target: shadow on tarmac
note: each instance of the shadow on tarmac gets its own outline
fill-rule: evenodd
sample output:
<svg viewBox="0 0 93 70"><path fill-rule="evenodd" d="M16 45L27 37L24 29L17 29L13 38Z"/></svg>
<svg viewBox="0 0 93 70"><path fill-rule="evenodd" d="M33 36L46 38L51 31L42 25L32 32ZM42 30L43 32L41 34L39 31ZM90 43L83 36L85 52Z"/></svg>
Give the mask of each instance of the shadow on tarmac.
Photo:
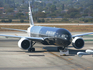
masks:
<svg viewBox="0 0 93 70"><path fill-rule="evenodd" d="M20 51L13 51L15 50L8 51L10 50L6 51L5 50L3 51L4 50L0 51L1 52L19 52L32 53L36 53L49 52L59 52L60 55L60 53L57 49L59 48L57 47L44 47L42 48L46 50L42 50L33 52L23 51L24 50ZM68 49L69 51L69 56L73 56L77 55L77 52L85 52L85 50L81 50L73 49ZM70 45L70 47L71 47L71 46Z"/></svg>

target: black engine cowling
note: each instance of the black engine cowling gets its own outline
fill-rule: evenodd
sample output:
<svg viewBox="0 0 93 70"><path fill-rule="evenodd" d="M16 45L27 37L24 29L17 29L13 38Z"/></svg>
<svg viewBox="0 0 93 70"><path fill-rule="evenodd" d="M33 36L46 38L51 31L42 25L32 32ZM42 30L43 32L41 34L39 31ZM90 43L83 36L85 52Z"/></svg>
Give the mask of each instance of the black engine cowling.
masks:
<svg viewBox="0 0 93 70"><path fill-rule="evenodd" d="M73 47L77 49L80 49L84 47L84 40L80 37L75 37L72 42Z"/></svg>
<svg viewBox="0 0 93 70"><path fill-rule="evenodd" d="M29 49L31 45L29 39L23 38L21 38L18 42L19 49L20 48L26 50L28 50Z"/></svg>

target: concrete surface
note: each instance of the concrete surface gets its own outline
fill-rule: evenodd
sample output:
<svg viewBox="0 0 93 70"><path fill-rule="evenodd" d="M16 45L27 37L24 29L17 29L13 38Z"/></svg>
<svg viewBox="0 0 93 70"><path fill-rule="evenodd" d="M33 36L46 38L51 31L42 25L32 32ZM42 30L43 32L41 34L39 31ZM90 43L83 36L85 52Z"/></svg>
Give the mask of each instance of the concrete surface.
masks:
<svg viewBox="0 0 93 70"><path fill-rule="evenodd" d="M70 55L68 56L60 56L60 54L57 50L57 47L52 45L52 46L47 45L43 45L39 44L38 43L33 46L36 48L36 52L28 52L25 50L21 50L23 49L18 48L17 43L19 39L12 38L8 38L0 37L0 70L93 70L93 57L90 55L86 55L82 57L79 57L75 54L80 51L83 52L87 49L93 49L93 42L90 42L86 41L85 43L85 47L82 49L78 50L72 47L72 45L69 46ZM18 32L0 32L0 34L17 35L27 36L27 34L26 33ZM89 37L88 38L89 40Z"/></svg>

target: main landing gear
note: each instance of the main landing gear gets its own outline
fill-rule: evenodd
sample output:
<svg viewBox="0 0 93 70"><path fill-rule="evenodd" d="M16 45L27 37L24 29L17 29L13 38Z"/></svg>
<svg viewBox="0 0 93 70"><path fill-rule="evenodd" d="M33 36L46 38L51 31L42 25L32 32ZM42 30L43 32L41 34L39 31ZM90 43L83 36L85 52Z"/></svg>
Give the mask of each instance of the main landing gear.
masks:
<svg viewBox="0 0 93 70"><path fill-rule="evenodd" d="M31 41L31 46L28 50L28 52L35 52L35 48L33 48L33 44L34 46L36 42Z"/></svg>
<svg viewBox="0 0 93 70"><path fill-rule="evenodd" d="M60 51L60 55L64 56L69 55L69 52L68 47L63 47L65 48L61 47L58 47L58 51Z"/></svg>

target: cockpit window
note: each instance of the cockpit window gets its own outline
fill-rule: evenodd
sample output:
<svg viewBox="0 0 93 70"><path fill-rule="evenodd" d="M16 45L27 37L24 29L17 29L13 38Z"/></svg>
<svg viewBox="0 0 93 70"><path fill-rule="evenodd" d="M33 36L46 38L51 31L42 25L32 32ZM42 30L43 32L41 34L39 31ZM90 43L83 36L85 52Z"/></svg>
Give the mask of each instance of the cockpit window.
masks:
<svg viewBox="0 0 93 70"><path fill-rule="evenodd" d="M64 34L60 37L64 38L68 38L68 35Z"/></svg>

